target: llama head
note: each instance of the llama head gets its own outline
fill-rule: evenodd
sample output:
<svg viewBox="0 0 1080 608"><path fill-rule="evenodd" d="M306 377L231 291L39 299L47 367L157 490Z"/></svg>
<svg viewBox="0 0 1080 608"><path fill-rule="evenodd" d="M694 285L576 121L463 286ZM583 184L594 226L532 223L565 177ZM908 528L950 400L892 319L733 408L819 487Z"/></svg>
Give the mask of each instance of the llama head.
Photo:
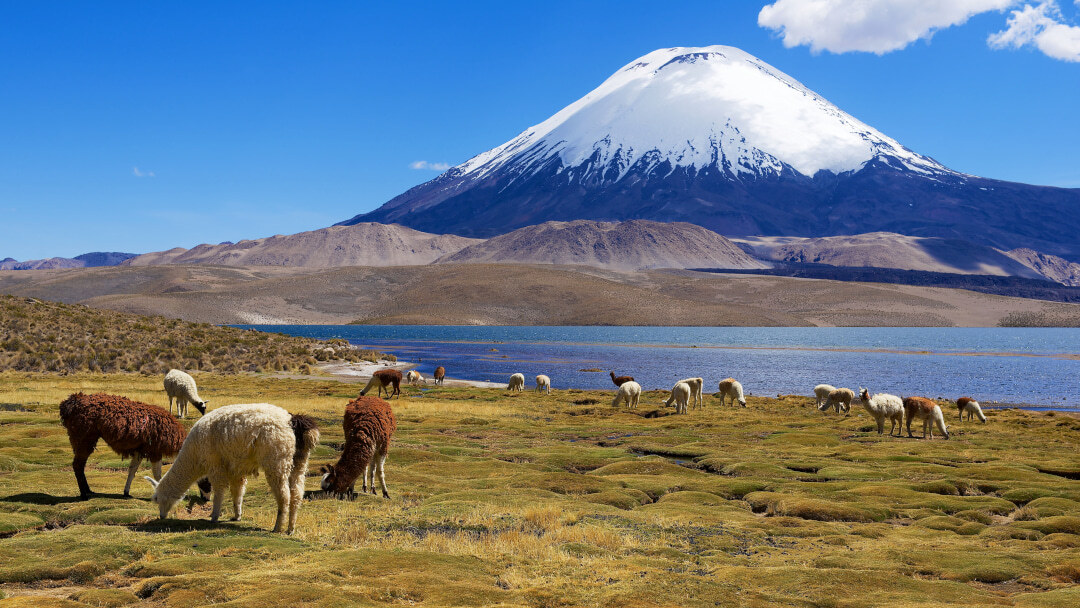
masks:
<svg viewBox="0 0 1080 608"><path fill-rule="evenodd" d="M321 482L321 489L326 492L340 493L344 491L344 489L337 489L339 475L334 465L325 465L320 469L323 474Z"/></svg>
<svg viewBox="0 0 1080 608"><path fill-rule="evenodd" d="M745 399L741 398L740 397L739 402L742 407L747 407L747 403L746 403Z"/></svg>
<svg viewBox="0 0 1080 608"><path fill-rule="evenodd" d="M159 487L159 482L148 476L143 476L150 484L154 490L153 494L151 498L151 502L158 505L160 519L165 519L179 501L179 497L170 497L165 495Z"/></svg>
<svg viewBox="0 0 1080 608"><path fill-rule="evenodd" d="M192 405L199 411L201 415L206 415L206 407L209 401L203 401L201 402L192 402Z"/></svg>
<svg viewBox="0 0 1080 608"><path fill-rule="evenodd" d="M859 391L859 395L860 399L864 401L868 401L869 399L869 394L867 389L865 388L860 387Z"/></svg>

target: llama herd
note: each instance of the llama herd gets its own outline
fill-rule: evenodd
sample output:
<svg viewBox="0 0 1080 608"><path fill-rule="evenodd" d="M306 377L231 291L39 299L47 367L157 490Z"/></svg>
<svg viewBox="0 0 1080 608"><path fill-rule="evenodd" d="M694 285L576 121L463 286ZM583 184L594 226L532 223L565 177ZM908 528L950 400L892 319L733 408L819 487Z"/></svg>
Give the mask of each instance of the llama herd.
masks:
<svg viewBox="0 0 1080 608"><path fill-rule="evenodd" d="M60 404L60 417L74 453L72 466L82 499L93 496L85 475L86 463L100 439L123 458L131 458L123 495L129 498L132 482L143 459L151 462L153 475L144 477L154 489L151 501L158 506L160 518L165 519L193 484L197 484L204 498L212 498L211 522L219 520L227 488L232 494L234 520L240 520L247 479L262 470L278 506L273 532L293 532L302 499L309 457L321 438L316 419L265 403L226 405L208 412L192 377L178 369L169 371L163 382L170 404L169 410L115 395L74 393ZM385 369L376 372L357 398L346 404L342 421L345 439L338 462L321 467L321 491L340 498L355 496L355 481L362 477L362 492L374 494L377 476L384 499L389 497L383 468L397 423L389 403L380 398L384 391L389 399L400 394L401 371ZM913 421L923 422L923 439L936 428L945 439L950 438L940 406L928 398L873 394L862 387L857 398L876 423L879 436L883 434L886 420L891 422L889 434L901 435L905 420L909 438ZM703 377L692 377L675 382L664 405L685 415L690 407L703 408ZM857 395L852 390L824 384L814 387L815 406L821 411L848 412ZM643 388L632 377L609 374L617 390L611 406L637 408ZM721 404L747 406L742 385L732 377L718 383ZM975 418L987 422L978 402L967 396L956 400L961 420ZM189 402L202 414L189 431L171 414L174 399L177 404L177 416L184 419ZM506 389L523 392L525 377L520 372L512 375ZM536 391L551 392L551 379L546 375L536 375ZM405 378L412 384L424 381L418 372L410 371ZM174 456L172 466L162 475L162 459ZM439 367L434 374L437 383L442 384L446 369ZM374 386L380 396L365 395Z"/></svg>

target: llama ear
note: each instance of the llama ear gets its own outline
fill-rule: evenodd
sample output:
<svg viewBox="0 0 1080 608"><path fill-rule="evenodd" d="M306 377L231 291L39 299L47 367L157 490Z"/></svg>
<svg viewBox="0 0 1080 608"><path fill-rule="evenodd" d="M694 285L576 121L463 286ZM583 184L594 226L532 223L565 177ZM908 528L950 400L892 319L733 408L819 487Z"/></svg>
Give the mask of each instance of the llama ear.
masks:
<svg viewBox="0 0 1080 608"><path fill-rule="evenodd" d="M147 476L144 476L144 479L148 481L152 487L156 490L159 482L151 477Z"/></svg>
<svg viewBox="0 0 1080 608"><path fill-rule="evenodd" d="M328 469L326 465L320 467L320 472L324 474L328 473Z"/></svg>

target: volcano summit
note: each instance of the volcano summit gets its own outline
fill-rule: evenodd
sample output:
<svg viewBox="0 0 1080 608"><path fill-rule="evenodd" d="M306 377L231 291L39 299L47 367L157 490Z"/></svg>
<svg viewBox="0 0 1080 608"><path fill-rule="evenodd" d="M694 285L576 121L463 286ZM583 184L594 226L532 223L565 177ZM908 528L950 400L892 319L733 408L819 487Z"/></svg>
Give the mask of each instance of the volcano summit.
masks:
<svg viewBox="0 0 1080 608"><path fill-rule="evenodd" d="M738 49L724 46L659 49L626 65L589 94L506 143L481 154L392 199L380 208L341 223L392 222L431 232L486 237L548 221L645 219L694 223L727 235L826 236L880 231L975 240L1004 249L1027 247L1080 260L1080 190L1034 186L992 180L959 173L915 152L846 113L783 72Z"/></svg>

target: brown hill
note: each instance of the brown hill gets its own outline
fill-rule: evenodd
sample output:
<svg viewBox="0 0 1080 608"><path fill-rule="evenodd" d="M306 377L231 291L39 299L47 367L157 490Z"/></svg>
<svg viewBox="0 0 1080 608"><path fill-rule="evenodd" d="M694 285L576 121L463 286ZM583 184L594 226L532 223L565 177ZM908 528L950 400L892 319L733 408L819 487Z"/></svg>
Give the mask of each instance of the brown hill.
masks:
<svg viewBox="0 0 1080 608"><path fill-rule="evenodd" d="M244 268L184 265L0 272L0 292L85 304L97 307L216 323L328 323L564 325L919 326L995 326L1001 323L1080 326L1080 306L989 295L962 290L751 275L727 275L674 270L622 272L577 266L536 265L442 264L394 267L294 268L270 267Z"/></svg>
<svg viewBox="0 0 1080 608"><path fill-rule="evenodd" d="M236 266L288 266L308 268L375 265L388 266L427 264L442 256L455 252L480 240L450 235L438 235L421 232L399 225L365 223L352 226L339 226L289 235L280 235L252 240L244 240L234 244L200 245L188 250L176 248L167 251L144 254L127 261L125 265L142 266L169 264L202 264Z"/></svg>
<svg viewBox="0 0 1080 608"><path fill-rule="evenodd" d="M1007 255L1045 277L1051 280L1070 286L1080 286L1080 264L1070 262L1060 257L1041 253L1027 248L1010 250Z"/></svg>
<svg viewBox="0 0 1080 608"><path fill-rule="evenodd" d="M961 240L932 237L917 237L888 232L874 232L864 234L815 238L781 237L750 237L733 240L744 245L759 257L780 262L813 263L837 266L892 268L935 272L1045 278L1041 273L998 249Z"/></svg>
<svg viewBox="0 0 1080 608"><path fill-rule="evenodd" d="M604 222L578 220L569 222L549 222L516 230L467 247L439 259L436 263L486 263L577 264L616 270L632 270L656 268L764 268L768 265L752 258L724 237L703 227L683 222L668 223L640 220L621 222Z"/></svg>

